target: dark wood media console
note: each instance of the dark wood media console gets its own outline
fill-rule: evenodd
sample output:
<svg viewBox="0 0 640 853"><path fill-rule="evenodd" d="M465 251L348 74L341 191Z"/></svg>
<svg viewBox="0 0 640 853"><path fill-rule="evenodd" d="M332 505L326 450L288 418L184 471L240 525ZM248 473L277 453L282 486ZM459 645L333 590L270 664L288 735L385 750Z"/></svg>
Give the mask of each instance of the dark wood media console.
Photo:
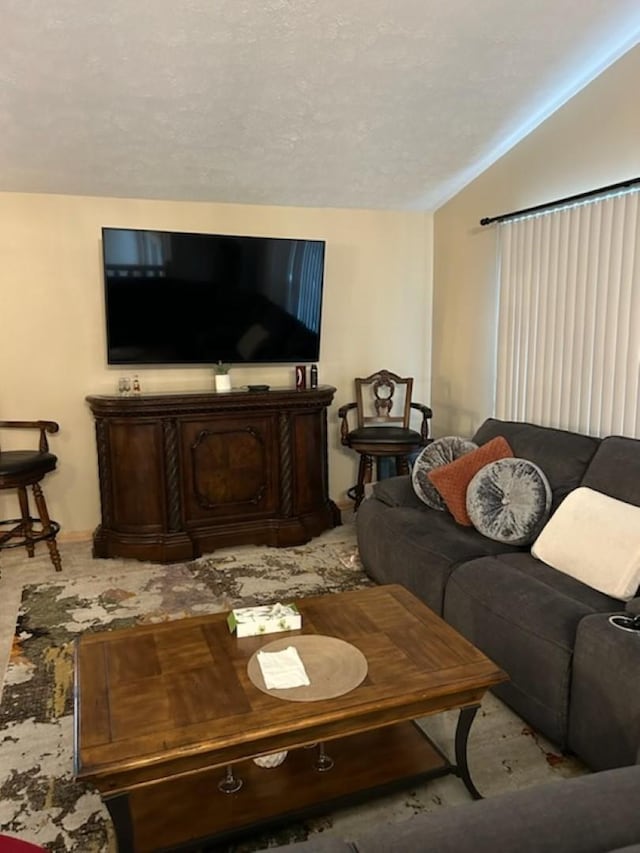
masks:
<svg viewBox="0 0 640 853"><path fill-rule="evenodd" d="M224 393L161 393L132 396L87 396L95 421L101 500L101 522L93 536L93 552L96 557L128 557L165 563L191 559L220 547L243 544L264 544L281 547L301 544L340 522L340 512L328 494L327 411L336 390L329 385L307 390L280 388L255 393L240 388Z"/></svg>

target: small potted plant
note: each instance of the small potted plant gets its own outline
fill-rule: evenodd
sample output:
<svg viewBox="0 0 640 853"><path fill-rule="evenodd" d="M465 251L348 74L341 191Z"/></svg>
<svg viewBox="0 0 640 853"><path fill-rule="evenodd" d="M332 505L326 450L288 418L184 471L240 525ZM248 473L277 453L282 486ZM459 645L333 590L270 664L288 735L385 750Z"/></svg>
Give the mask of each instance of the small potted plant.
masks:
<svg viewBox="0 0 640 853"><path fill-rule="evenodd" d="M229 373L231 367L231 363L225 363L220 360L214 366L214 387L217 392L231 391L231 381Z"/></svg>

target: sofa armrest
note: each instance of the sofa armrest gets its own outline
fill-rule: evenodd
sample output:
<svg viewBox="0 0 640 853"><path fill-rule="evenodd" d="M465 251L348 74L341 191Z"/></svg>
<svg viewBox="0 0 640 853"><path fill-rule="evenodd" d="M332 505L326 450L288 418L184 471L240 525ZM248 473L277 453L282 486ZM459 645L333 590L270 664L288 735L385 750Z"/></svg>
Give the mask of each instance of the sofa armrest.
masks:
<svg viewBox="0 0 640 853"><path fill-rule="evenodd" d="M620 629L609 623L610 613L590 614L581 619L578 625L574 649L570 695L568 746L586 762L591 769L603 770L636 762L640 743L640 692L636 689L640 676L640 638L639 633Z"/></svg>

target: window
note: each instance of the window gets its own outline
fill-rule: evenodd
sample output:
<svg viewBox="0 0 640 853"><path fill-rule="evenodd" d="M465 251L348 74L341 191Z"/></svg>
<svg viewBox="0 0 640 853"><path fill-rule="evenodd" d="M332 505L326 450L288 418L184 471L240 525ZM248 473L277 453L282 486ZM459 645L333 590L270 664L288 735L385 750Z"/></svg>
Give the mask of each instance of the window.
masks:
<svg viewBox="0 0 640 853"><path fill-rule="evenodd" d="M496 380L496 417L521 420L602 436L608 434L640 435L639 388L640 356L640 192L636 189L501 222L498 228L500 291Z"/></svg>

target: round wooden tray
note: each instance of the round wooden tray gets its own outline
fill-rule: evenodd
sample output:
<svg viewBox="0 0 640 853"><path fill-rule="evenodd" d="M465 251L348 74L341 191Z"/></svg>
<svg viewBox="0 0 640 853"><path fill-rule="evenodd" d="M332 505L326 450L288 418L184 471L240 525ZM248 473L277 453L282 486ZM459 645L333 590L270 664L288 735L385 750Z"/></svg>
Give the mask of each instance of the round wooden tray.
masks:
<svg viewBox="0 0 640 853"><path fill-rule="evenodd" d="M351 644L334 637L319 635L299 635L301 636L279 638L262 647L260 651L272 652L280 651L291 646L296 648L310 680L310 685L283 689L268 689L265 684L258 661L257 652L251 657L247 666L247 673L252 683L263 692L280 699L303 702L323 700L343 695L357 687L367 675L368 667L366 658L360 650Z"/></svg>

